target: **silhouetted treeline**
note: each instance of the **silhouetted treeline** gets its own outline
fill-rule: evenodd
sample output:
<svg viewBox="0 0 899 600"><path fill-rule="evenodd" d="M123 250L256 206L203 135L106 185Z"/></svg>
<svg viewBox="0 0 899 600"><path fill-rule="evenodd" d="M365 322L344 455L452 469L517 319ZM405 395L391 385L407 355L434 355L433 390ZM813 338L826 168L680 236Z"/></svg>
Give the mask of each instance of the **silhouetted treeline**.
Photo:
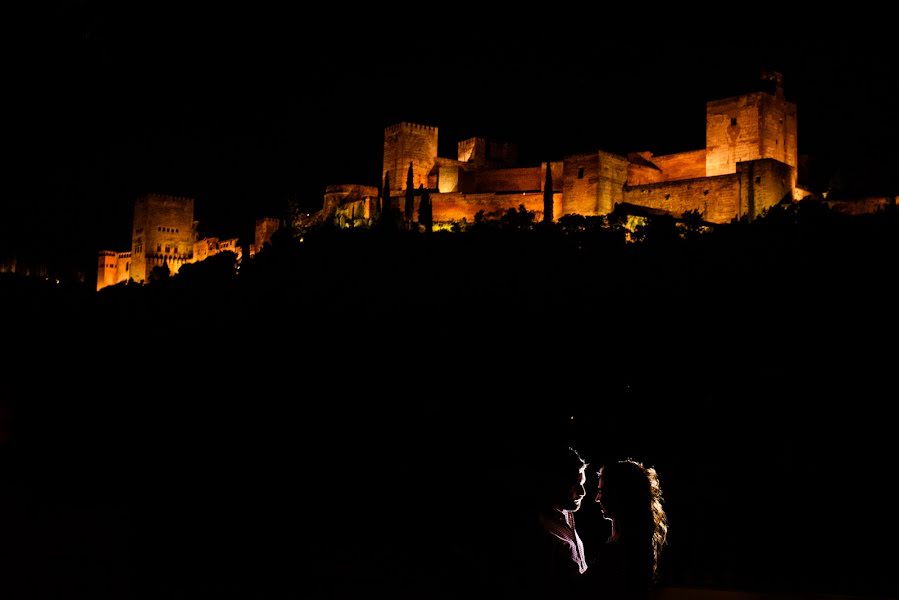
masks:
<svg viewBox="0 0 899 600"><path fill-rule="evenodd" d="M656 467L662 478L671 526L670 547L662 564L662 583L783 592L895 595L887 502L893 493L891 341L897 336L891 291L899 250L896 213L846 218L811 203L773 209L765 218L712 228L694 220L650 219L628 244L622 219L563 218L551 228L536 228L526 214L470 226L464 233L419 234L398 229L318 229L297 239L283 231L255 258L238 263L226 252L145 286L118 285L100 291L8 276L0 277L0 296L7 321L0 436L4 526L2 564L13 566L7 581L37 597L345 597L380 592L412 597L434 589L450 597L470 597L472 588L498 598L514 588L511 547L526 521L528 467L538 446L552 439L573 443L589 461L588 498L601 462L632 456ZM586 503L577 520L588 551L609 534L593 503Z"/></svg>

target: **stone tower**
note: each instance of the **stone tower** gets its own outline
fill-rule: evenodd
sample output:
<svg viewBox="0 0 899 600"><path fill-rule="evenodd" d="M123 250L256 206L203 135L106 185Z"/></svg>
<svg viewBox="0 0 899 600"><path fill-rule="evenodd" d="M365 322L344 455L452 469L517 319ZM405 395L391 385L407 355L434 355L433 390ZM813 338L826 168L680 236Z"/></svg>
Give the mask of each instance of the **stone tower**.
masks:
<svg viewBox="0 0 899 600"><path fill-rule="evenodd" d="M405 122L386 127L384 137L384 155L381 182L383 183L385 175L389 173L392 190L405 190L409 162L413 164L413 184L416 189L421 185L428 188L428 176L437 161L437 146L438 128Z"/></svg>
<svg viewBox="0 0 899 600"><path fill-rule="evenodd" d="M97 291L105 287L118 284L117 273L117 252L105 250L99 252L98 262Z"/></svg>
<svg viewBox="0 0 899 600"><path fill-rule="evenodd" d="M765 72L762 78L773 85L773 93L762 91L707 103L706 176L712 176L736 173L737 163L768 158L787 164L793 169L793 182L798 162L796 105L786 100L783 93L783 81L780 73Z"/></svg>
<svg viewBox="0 0 899 600"><path fill-rule="evenodd" d="M134 211L131 259L131 278L138 283L147 280L153 267L167 264L171 274L175 274L182 265L193 260L194 230L194 198L149 194L135 200Z"/></svg>

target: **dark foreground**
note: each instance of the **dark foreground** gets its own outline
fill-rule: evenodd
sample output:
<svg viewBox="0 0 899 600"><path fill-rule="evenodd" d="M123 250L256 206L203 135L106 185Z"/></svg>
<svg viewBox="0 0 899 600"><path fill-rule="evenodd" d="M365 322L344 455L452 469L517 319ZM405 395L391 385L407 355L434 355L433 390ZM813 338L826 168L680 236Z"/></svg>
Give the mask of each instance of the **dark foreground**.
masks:
<svg viewBox="0 0 899 600"><path fill-rule="evenodd" d="M481 246L467 237L426 247L363 240L340 254L323 242L317 257L284 251L250 276L204 272L189 284L176 279L141 288L66 294L4 279L9 334L2 378L3 424L0 446L0 582L25 598L379 597L502 597L514 588L514 548L526 516L529 460L548 439L574 444L593 466L629 455L657 467L663 482L672 532L662 571L663 599L822 596L896 597L890 504L894 496L895 308L887 289L897 258L895 237L867 235L869 247L845 259L831 241L761 244L750 254L716 248L648 254L554 245ZM577 515L588 552L608 534L592 502Z"/></svg>

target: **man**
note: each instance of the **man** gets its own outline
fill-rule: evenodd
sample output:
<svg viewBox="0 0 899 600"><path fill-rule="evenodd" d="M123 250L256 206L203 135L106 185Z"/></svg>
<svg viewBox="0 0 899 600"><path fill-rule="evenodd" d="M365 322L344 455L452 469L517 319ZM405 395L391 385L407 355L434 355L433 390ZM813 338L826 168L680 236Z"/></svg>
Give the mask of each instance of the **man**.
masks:
<svg viewBox="0 0 899 600"><path fill-rule="evenodd" d="M576 450L570 447L560 447L541 456L536 477L538 508L538 525L529 576L531 588L529 592L540 597L553 597L562 598L575 592L580 584L580 579L587 569L583 544L576 530L574 516L586 494L585 486L587 464Z"/></svg>

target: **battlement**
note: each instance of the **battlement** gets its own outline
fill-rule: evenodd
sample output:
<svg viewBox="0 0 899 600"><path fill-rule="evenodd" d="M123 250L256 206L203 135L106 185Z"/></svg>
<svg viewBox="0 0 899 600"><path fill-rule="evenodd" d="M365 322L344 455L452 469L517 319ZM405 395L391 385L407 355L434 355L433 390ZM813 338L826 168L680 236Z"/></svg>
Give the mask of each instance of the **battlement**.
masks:
<svg viewBox="0 0 899 600"><path fill-rule="evenodd" d="M429 133L437 133L439 127L407 122L401 122L385 128L385 135L390 134L397 133L401 131L409 131Z"/></svg>
<svg viewBox="0 0 899 600"><path fill-rule="evenodd" d="M763 77L764 83L776 86L773 90L759 91L728 98L713 100L706 103L706 176L712 176L736 173L736 163L768 158L777 160L794 168L798 167L797 138L797 117L796 106L783 97L782 76L775 72L764 72Z"/></svg>
<svg viewBox="0 0 899 600"><path fill-rule="evenodd" d="M427 186L429 176L437 158L438 128L430 126L406 122L401 122L385 129L384 140L384 158L382 172L382 181L389 176L391 190L404 190L406 185L408 169L411 162L413 173L412 185L416 189L420 186Z"/></svg>
<svg viewBox="0 0 899 600"><path fill-rule="evenodd" d="M150 200L173 201L182 202L193 201L193 198L185 196L178 196L166 194L156 193L146 193L141 198Z"/></svg>
<svg viewBox="0 0 899 600"><path fill-rule="evenodd" d="M763 70L761 73L761 80L774 83L778 87L783 87L783 76L780 72L768 70Z"/></svg>
<svg viewBox="0 0 899 600"><path fill-rule="evenodd" d="M377 197L378 195L378 188L375 186L369 186L357 184L337 184L335 185L327 185L325 189L325 194L357 194L361 196L371 195Z"/></svg>

